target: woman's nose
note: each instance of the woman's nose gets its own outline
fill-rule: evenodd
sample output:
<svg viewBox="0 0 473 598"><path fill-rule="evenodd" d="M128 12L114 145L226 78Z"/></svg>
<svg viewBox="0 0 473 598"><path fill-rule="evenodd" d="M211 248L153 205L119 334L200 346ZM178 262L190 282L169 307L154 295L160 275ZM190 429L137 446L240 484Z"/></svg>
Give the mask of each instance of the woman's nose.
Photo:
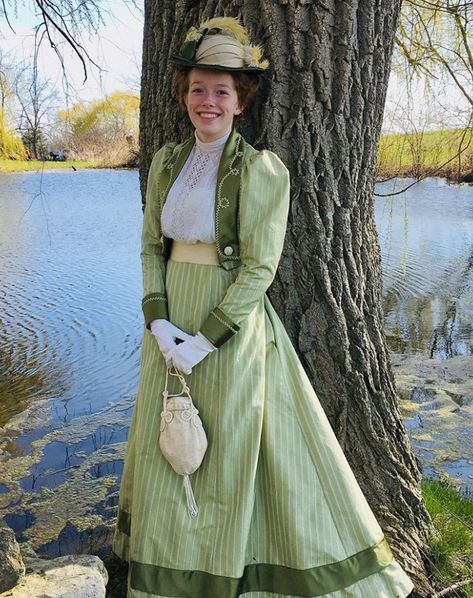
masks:
<svg viewBox="0 0 473 598"><path fill-rule="evenodd" d="M213 105L215 102L215 100L212 93L207 93L203 99L203 103L209 105Z"/></svg>

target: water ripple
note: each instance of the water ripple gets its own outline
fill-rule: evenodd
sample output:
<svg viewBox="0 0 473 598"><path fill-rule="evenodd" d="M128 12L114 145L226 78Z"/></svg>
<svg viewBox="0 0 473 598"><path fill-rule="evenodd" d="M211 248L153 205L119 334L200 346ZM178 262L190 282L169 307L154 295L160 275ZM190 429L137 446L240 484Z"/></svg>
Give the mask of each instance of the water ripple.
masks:
<svg viewBox="0 0 473 598"><path fill-rule="evenodd" d="M390 198L377 198L375 212L381 245L386 331L393 349L428 354L442 358L473 353L473 337L471 326L473 275L471 265L473 254L473 188L466 186L455 186L445 187L432 178L421 182L404 195ZM377 186L383 192L390 191L389 184Z"/></svg>
<svg viewBox="0 0 473 598"><path fill-rule="evenodd" d="M0 196L0 213L8 212L9 218L0 220L2 287L1 291L2 323L0 363L2 374L0 415L15 412L15 405L21 410L32 397L49 397L56 394L58 400L93 405L93 409L100 409L109 399L134 391L137 382L138 356L142 326L140 313L141 281L138 256L141 213L136 173L84 172L72 179L69 174L45 173L42 178L43 197L30 205L32 196L38 191L38 177L9 176ZM116 179L121 179L120 195L114 198L113 212L107 201L96 201L96 197L109 197L110 178ZM64 187L69 189L68 206L64 206ZM15 179L22 181L21 189L13 184ZM42 202L47 204L46 223ZM78 183L72 192L71 182ZM92 187L97 194L89 193ZM137 258L131 262L130 255Z"/></svg>

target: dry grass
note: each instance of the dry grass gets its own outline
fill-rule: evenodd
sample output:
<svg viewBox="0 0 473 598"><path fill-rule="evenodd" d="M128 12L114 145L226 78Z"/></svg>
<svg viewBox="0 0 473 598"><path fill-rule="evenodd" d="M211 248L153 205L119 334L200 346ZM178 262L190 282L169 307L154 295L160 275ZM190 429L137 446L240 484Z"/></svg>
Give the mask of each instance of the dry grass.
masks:
<svg viewBox="0 0 473 598"><path fill-rule="evenodd" d="M440 176L460 180L473 172L473 130L443 130L408 134L386 135L381 137L377 160L377 178L384 178L395 176L413 176L417 177L434 176Z"/></svg>

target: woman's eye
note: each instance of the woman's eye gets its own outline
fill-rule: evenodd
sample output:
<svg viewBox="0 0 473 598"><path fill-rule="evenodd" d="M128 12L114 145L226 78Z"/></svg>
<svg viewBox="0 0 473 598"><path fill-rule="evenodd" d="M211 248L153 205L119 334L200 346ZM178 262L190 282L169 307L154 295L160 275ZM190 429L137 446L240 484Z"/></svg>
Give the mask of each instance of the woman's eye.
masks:
<svg viewBox="0 0 473 598"><path fill-rule="evenodd" d="M193 88L192 93L201 93L202 91L202 89L200 88Z"/></svg>
<svg viewBox="0 0 473 598"><path fill-rule="evenodd" d="M217 95L227 95L227 92L223 90L219 90L217 93L219 94Z"/></svg>

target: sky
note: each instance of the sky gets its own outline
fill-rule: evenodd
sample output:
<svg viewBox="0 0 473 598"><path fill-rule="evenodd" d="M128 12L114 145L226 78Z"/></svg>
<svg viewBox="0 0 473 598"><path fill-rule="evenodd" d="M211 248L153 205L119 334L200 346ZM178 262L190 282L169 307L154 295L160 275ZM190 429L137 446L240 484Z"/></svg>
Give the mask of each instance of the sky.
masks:
<svg viewBox="0 0 473 598"><path fill-rule="evenodd" d="M84 35L83 42L91 57L102 67L101 71L90 65L87 82L83 83L83 74L80 62L68 51L64 52L69 85L69 104L81 99L86 101L100 98L116 90L129 90L139 93L143 16L143 0L100 0L99 4L104 10L104 22L97 35ZM439 128L443 126L452 127L462 123L466 108L456 112L461 116L455 117L456 108L466 105L460 94L449 82L438 82L429 89L424 81L412 82L409 95L402 70L391 74L383 128L386 133L403 131L413 124L418 128ZM17 15L12 10L9 14L15 34L9 29L4 19L0 18L0 47L12 57L17 65L31 57L34 40L32 29L35 20L31 0L25 0L18 4ZM61 68L53 50L45 43L41 47L39 58L40 71L43 76L51 79L60 93L64 93ZM415 122L410 124L406 116L406 107L410 105L410 113ZM446 114L450 117L446 123Z"/></svg>
<svg viewBox="0 0 473 598"><path fill-rule="evenodd" d="M92 66L88 68L88 78L85 84L81 63L71 52L64 48L64 54L68 79L70 99L90 100L99 98L113 91L131 89L138 90L141 55L143 16L142 9L144 0L135 0L136 8L120 0L101 0L99 4L104 10L105 23L101 26L97 35L84 34L83 43L93 60L102 67L101 72ZM10 21L15 33L10 30L4 19L0 18L0 48L18 64L24 61L31 61L34 44L34 36L32 29L35 20L31 0L27 0L26 6L19 4L17 14L12 10L9 14ZM59 92L63 91L62 71L56 55L46 42L41 45L39 57L39 70L43 77L50 78L55 84Z"/></svg>

